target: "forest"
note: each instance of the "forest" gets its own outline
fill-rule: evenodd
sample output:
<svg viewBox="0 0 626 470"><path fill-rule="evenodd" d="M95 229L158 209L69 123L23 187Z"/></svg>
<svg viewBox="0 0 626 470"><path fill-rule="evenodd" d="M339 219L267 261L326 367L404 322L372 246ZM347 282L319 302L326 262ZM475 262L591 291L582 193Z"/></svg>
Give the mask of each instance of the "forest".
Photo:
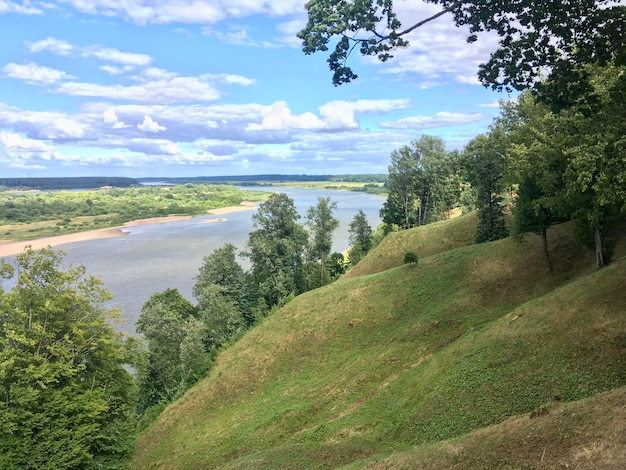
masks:
<svg viewBox="0 0 626 470"><path fill-rule="evenodd" d="M0 178L0 190L47 190L45 191L58 190L95 189L107 186L121 188L135 186L139 185L139 180L126 177L104 177L39 177L17 178Z"/></svg>

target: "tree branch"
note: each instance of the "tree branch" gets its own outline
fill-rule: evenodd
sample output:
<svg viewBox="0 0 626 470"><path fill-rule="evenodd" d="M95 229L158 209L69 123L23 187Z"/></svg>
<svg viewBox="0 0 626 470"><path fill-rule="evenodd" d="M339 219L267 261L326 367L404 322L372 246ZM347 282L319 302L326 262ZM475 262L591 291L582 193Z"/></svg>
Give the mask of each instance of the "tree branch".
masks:
<svg viewBox="0 0 626 470"><path fill-rule="evenodd" d="M429 22L434 20L447 13L462 5L463 1L459 0L454 3L448 7L444 9L432 16L416 23L402 32L395 34L396 38L407 34ZM371 32L381 40L379 42L390 39L392 35L383 35L374 31Z"/></svg>

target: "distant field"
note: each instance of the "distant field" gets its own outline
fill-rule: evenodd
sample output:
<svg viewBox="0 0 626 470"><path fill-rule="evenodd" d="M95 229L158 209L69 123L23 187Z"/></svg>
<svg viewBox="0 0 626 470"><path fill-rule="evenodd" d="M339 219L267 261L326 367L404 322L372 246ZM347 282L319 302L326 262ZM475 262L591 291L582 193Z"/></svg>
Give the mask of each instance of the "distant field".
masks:
<svg viewBox="0 0 626 470"><path fill-rule="evenodd" d="M150 186L79 191L67 191L45 192L34 191L18 192L0 192L0 241L25 241L40 238L118 226L134 220L156 217L181 216L194 216L204 214L211 210L239 205L245 201L259 202L265 200L269 193L260 191L243 190L230 185L200 184L186 184L169 186Z"/></svg>
<svg viewBox="0 0 626 470"><path fill-rule="evenodd" d="M383 183L342 182L326 181L304 181L302 182L286 182L272 183L271 186L284 187L293 187L309 189L323 189L336 190L359 191L381 195L386 195L386 189Z"/></svg>

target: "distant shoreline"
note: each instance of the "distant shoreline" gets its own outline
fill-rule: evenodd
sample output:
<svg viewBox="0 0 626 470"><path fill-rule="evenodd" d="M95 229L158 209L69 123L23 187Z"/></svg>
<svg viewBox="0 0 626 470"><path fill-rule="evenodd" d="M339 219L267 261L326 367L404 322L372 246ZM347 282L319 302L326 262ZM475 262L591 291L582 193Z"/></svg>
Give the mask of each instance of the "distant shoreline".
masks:
<svg viewBox="0 0 626 470"><path fill-rule="evenodd" d="M130 234L122 230L127 227L154 224L159 224L193 219L193 216L167 216L133 220L125 223L121 226L98 229L79 232L24 241L18 241L0 242L0 258L15 255L24 251L27 246L37 249L44 248L48 246L53 247L76 242L100 239L122 237ZM247 210L254 208L257 203L245 201L239 205L209 210L206 214L213 215L220 215ZM227 219L222 218L204 221L203 223L222 222Z"/></svg>

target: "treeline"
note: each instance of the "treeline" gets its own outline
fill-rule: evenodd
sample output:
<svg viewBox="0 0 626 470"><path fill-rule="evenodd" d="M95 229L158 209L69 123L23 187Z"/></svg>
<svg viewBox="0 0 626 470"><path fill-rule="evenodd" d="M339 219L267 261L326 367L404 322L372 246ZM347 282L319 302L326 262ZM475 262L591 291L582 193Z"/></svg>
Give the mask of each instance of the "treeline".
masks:
<svg viewBox="0 0 626 470"><path fill-rule="evenodd" d="M323 181L338 182L380 183L386 181L386 175L382 174L333 175L295 175L267 174L265 175L214 176L182 177L171 177L159 178L155 177L139 178L137 180L142 183L151 184L162 182L172 184L199 183L214 183L248 185L261 185L275 183L304 182L325 182Z"/></svg>
<svg viewBox="0 0 626 470"><path fill-rule="evenodd" d="M524 92L517 101L504 103L500 116L494 120L488 132L471 140L461 152L446 152L440 139L426 136L392 153L387 186L388 198L380 213L388 230L422 224L445 218L453 206L478 210L477 243L496 240L511 234L521 239L525 233L534 232L542 235L546 262L550 266L547 230L555 224L570 220L575 221L578 240L595 250L597 266L602 268L610 259L613 245L612 234L626 213L626 108L622 105L626 89L626 67L608 65L604 67L590 66L583 67L592 88L565 107L558 106L541 92ZM546 83L540 90L551 90L550 83Z"/></svg>
<svg viewBox="0 0 626 470"><path fill-rule="evenodd" d="M331 253L333 233L340 223L332 214L337 205L328 198L318 198L318 203L307 211L304 223L299 223L300 216L297 212L293 200L283 193L275 193L260 205L253 217L254 224L244 252L240 254L250 261L250 270L244 270L237 260L238 254L236 247L228 243L204 257L193 287L195 304L182 297L177 290L169 289L153 295L143 306L137 325L137 332L143 335L143 340L135 338L126 343L132 352L139 390L138 410L148 422L167 404L179 396L205 374L220 348L237 338L250 327L299 294L332 282L350 266L357 263L372 247L373 233L364 213L360 211L354 216L349 229L351 246L346 260L342 253Z"/></svg>
<svg viewBox="0 0 626 470"><path fill-rule="evenodd" d="M189 184L170 186L137 186L126 188L113 188L94 191L27 193L0 193L0 224L28 223L60 219L68 225L71 218L89 216L110 216L112 223L118 224L141 218L175 215L200 215L211 209L237 205L246 199L261 200L267 195L261 192L245 191L226 185L198 185Z"/></svg>
<svg viewBox="0 0 626 470"><path fill-rule="evenodd" d="M138 180L126 177L39 177L29 178L0 178L0 190L58 190L87 189L95 189L107 186L122 188L140 185Z"/></svg>

